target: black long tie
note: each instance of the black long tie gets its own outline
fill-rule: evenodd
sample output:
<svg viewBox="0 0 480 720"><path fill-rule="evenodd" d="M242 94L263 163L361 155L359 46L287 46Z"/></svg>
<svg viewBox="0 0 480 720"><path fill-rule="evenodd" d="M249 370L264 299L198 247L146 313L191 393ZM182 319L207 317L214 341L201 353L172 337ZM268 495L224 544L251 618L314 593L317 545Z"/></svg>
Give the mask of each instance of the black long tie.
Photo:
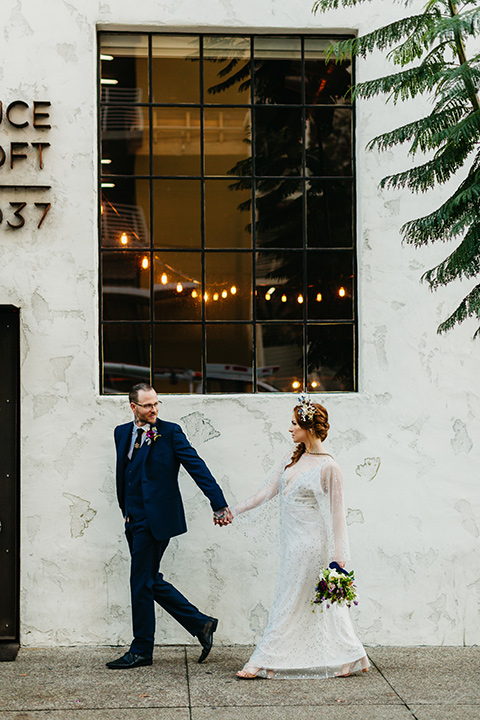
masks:
<svg viewBox="0 0 480 720"><path fill-rule="evenodd" d="M131 457L131 461L133 461L135 456L137 452L141 446L142 442L142 436L144 431L143 428L138 428L136 437Z"/></svg>

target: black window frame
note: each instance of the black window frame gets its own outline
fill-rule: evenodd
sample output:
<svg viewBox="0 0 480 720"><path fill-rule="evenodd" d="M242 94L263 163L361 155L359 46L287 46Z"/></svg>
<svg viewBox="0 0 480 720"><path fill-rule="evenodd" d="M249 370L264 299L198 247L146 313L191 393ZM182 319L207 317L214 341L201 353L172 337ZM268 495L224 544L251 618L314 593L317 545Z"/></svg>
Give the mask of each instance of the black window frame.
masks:
<svg viewBox="0 0 480 720"><path fill-rule="evenodd" d="M149 175L135 175L135 179L146 179L150 185L150 218L153 210L153 179L197 179L201 181L201 228L202 286L205 287L206 254L218 252L244 252L252 255L252 314L250 320L214 320L206 318L205 301L202 294L202 316L200 321L155 319L154 306L154 256L161 250L153 241L154 223L150 222L148 249L143 247L141 251L150 256L150 320L136 320L135 324L147 325L150 329L150 383L154 385L155 363L155 327L164 323L198 325L202 327L202 395L219 395L232 393L210 393L207 389L206 329L208 325L219 324L250 326L252 330L252 392L234 393L245 395L257 394L257 359L255 326L261 324L301 324L303 332L303 379L305 386L291 392L306 392L308 376L307 328L312 326L350 325L353 331L353 356L352 389L308 390L311 394L358 393L358 321L357 198L355 153L356 125L355 103L345 103L337 107L350 109L352 114L351 175L331 176L312 176L316 180L352 180L352 247L308 247L305 223L302 228L302 247L287 249L293 252L303 253L303 297L307 298L307 252L343 252L351 254L353 274L352 281L352 319L324 318L312 321L307 318L307 304L303 302L303 315L301 319L257 319L255 296L255 274L256 252L265 249L256 247L256 232L252 209L252 245L250 249L228 248L207 248L205 242L205 180L225 178L219 175L205 175L205 163L204 108L218 108L222 103L209 103L204 100L202 70L200 74L200 103L165 103L153 102L151 97L153 84L152 36L176 36L198 38L200 42L199 67L203 66L203 41L206 36L250 38L251 87L249 101L236 105L228 102L228 108L249 108L253 119L254 109L260 105L254 101L254 38L295 38L301 41L302 83L302 121L305 125L305 108L332 108L331 103L312 106L305 102L305 40L316 39L342 40L351 38L352 34L320 33L289 33L285 31L260 33L221 31L210 32L118 31L101 30L97 34L97 117L98 123L97 144L99 268L98 288L99 294L99 314L98 318L100 395L111 395L104 388L103 329L104 325L131 325L131 320L103 320L102 275L101 253L119 249L103 247L101 221L102 181L114 178L125 178L125 175L103 175L100 160L102 155L101 106L125 106L125 103L103 102L101 96L101 35L140 36L148 37L148 71L149 93L148 102L132 103L128 105L148 108L149 125L152 129L153 108L176 108L180 105L200 110L200 147L201 175L153 175L153 133L149 132ZM266 177L255 173L255 153L252 153L252 207L255 208L255 187L257 179ZM297 178L304 184L306 179L306 153L304 145L302 160L302 175ZM355 85L355 63L351 61L352 85ZM191 252L193 248L175 248L176 253ZM252 145L255 146L255 123L252 119ZM303 190L303 213L305 214L306 194ZM296 107L293 103L274 107ZM268 176L274 179L284 179L285 176ZM268 250L285 249L268 247ZM278 391L285 395L289 391ZM139 252L138 247L131 250ZM122 248L123 253L130 250Z"/></svg>

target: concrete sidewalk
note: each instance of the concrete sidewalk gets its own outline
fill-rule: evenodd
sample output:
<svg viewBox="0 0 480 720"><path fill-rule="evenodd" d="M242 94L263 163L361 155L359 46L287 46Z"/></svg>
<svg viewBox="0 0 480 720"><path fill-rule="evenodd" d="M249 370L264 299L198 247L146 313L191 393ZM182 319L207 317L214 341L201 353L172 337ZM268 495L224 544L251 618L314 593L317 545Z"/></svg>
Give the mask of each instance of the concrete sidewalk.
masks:
<svg viewBox="0 0 480 720"><path fill-rule="evenodd" d="M105 668L105 662L123 654L118 648L63 648L21 649L16 662L0 663L0 720L211 720L411 720L480 720L480 648L424 648L366 648L372 664L370 673L345 679L276 681L272 680L238 681L234 674L249 656L249 648L240 646L226 647L215 646L205 664L198 665L199 648L191 646L156 647L153 666L124 671L112 671Z"/></svg>

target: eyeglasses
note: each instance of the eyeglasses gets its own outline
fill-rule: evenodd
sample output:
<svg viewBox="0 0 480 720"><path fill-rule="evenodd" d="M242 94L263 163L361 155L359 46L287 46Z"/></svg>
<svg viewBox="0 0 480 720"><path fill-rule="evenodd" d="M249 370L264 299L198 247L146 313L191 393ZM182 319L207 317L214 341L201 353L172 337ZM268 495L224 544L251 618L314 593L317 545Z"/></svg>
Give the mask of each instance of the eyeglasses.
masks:
<svg viewBox="0 0 480 720"><path fill-rule="evenodd" d="M154 403L141 404L134 401L133 402L134 404L138 406L143 408L148 411L155 409L158 409L159 405L158 401Z"/></svg>

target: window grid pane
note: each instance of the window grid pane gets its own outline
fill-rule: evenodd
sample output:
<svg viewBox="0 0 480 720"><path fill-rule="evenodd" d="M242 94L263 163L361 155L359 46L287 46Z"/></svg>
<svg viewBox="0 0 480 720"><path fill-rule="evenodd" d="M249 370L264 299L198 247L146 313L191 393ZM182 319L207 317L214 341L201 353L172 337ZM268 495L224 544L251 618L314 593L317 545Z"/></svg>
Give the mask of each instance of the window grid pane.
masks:
<svg viewBox="0 0 480 720"><path fill-rule="evenodd" d="M152 379L160 393L336 392L356 390L356 269L354 240L353 111L347 93L353 81L350 60L337 64L325 60L330 37L194 35L170 33L100 33L99 127L101 154L99 172L101 195L100 241L102 250L101 281L102 393L123 392L140 379Z"/></svg>

